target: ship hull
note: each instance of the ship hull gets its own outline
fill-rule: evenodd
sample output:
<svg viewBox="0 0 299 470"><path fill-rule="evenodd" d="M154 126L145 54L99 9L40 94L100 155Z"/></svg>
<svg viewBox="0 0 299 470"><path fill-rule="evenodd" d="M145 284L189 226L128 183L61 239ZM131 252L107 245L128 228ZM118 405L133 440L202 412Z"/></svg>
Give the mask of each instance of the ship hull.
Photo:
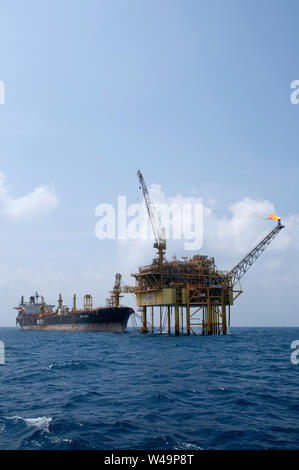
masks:
<svg viewBox="0 0 299 470"><path fill-rule="evenodd" d="M61 315L56 314L20 315L18 318L18 323L23 330L32 331L70 331L72 332L81 331L90 332L88 331L101 332L125 332L126 330L128 320L130 316L134 311L128 307L110 307L97 310L63 314Z"/></svg>

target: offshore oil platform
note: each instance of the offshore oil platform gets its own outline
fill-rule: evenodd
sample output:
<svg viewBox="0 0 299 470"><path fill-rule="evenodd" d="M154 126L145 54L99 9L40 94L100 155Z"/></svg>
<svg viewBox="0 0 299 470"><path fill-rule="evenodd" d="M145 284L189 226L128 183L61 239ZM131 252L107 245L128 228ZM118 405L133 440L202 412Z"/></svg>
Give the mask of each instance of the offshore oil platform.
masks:
<svg viewBox="0 0 299 470"><path fill-rule="evenodd" d="M193 330L200 328L200 334L204 335L227 334L228 325L230 325L230 309L242 291L240 280L284 226L281 223L281 219L273 214L269 214L268 218L277 221L277 225L234 267L229 272L219 270L215 264L214 258L197 254L189 258L184 256L181 262L174 257L170 262L165 259L166 243L163 226L159 232L148 190L141 172L137 172L155 239L154 247L157 251L157 256L150 265L140 267L137 273L131 274L135 279L135 286L121 286L121 275L117 273L114 288L108 301L109 306L119 305L119 299L122 293L133 293L136 297L136 303L139 308L141 324L139 331L145 334L155 332L154 317L155 308L159 308L159 319L158 332L171 334L174 317L174 335L187 334L198 334Z"/></svg>

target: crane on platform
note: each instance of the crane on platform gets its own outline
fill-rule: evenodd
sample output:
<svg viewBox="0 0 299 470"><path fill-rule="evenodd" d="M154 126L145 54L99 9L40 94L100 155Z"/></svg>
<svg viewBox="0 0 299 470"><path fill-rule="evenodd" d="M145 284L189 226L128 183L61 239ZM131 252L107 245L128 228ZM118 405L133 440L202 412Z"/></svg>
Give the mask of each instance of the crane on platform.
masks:
<svg viewBox="0 0 299 470"><path fill-rule="evenodd" d="M166 248L165 231L163 227L161 228L161 232L159 232L154 213L151 201L147 187L144 179L142 173L138 169L137 175L142 189L145 202L148 214L151 224L153 232L155 239L154 246L158 251L158 259L159 265L162 265Z"/></svg>
<svg viewBox="0 0 299 470"><path fill-rule="evenodd" d="M122 291L121 282L122 277L120 273L115 274L115 281L114 286L112 291L110 291L110 298L106 299L106 302L107 306L114 307L119 307L120 305L120 300Z"/></svg>
<svg viewBox="0 0 299 470"><path fill-rule="evenodd" d="M285 226L281 224L280 218L272 214L270 214L268 218L273 220L277 220L277 224L274 229L270 231L268 235L257 245L229 272L227 276L231 279L232 287L234 287L253 264L265 250L266 248L276 236Z"/></svg>

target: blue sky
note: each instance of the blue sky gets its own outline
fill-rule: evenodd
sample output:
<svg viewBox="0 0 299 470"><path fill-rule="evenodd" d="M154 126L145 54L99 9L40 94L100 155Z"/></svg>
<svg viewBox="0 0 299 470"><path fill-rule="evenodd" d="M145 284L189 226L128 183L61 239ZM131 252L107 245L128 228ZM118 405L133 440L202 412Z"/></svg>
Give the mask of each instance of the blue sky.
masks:
<svg viewBox="0 0 299 470"><path fill-rule="evenodd" d="M95 236L95 207L102 202L116 203L118 195L126 195L133 204L140 195L136 174L138 167L142 170L148 184L159 183L166 196L202 197L214 200L213 211L214 219L231 220L230 206L247 198L256 202L269 201L281 217L290 222L288 235L261 258L243 281L244 294L234 309L233 323L237 325L298 325L297 305L298 277L298 140L299 106L290 103L291 82L299 78L297 45L299 5L297 1L190 1L132 1L69 1L12 1L1 1L0 32L0 78L6 86L6 105L0 105L0 168L12 198L23 197L42 185L52 186L57 202L47 213L37 210L31 220L0 214L2 255L0 265L1 325L14 325L15 314L11 308L22 294L28 296L36 289L41 290L49 302L55 302L61 289L67 303L71 303L71 292L82 294L90 290L98 303L103 303L115 273L121 270L128 284L139 262L150 262L152 250L139 250L135 260L123 253L118 241L99 241ZM227 268L242 256L232 233L232 250L219 242L214 248L207 233L201 252L215 256L217 264L227 263ZM267 220L255 237L248 239L248 248L272 227ZM285 297L289 285L295 294ZM182 247L177 246L178 255L184 255Z"/></svg>

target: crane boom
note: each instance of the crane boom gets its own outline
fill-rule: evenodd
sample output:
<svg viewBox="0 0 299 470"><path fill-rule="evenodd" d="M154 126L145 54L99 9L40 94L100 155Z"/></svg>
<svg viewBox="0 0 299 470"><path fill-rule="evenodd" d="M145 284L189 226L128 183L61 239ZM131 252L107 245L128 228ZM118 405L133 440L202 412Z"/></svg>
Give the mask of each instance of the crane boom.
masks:
<svg viewBox="0 0 299 470"><path fill-rule="evenodd" d="M276 227L252 250L248 254L228 273L228 277L230 277L232 281L232 286L235 286L252 265L280 231L285 226L281 224L280 218Z"/></svg>
<svg viewBox="0 0 299 470"><path fill-rule="evenodd" d="M110 291L110 296L106 301L107 306L112 307L119 307L119 303L121 296L122 291L121 282L122 277L120 273L115 274L115 281L114 286L112 291Z"/></svg>
<svg viewBox="0 0 299 470"><path fill-rule="evenodd" d="M138 169L137 175L142 188L143 193L148 213L152 227L155 239L158 244L159 241L159 235L158 230L152 208L152 205L147 187L144 179L142 173Z"/></svg>
<svg viewBox="0 0 299 470"><path fill-rule="evenodd" d="M142 173L138 169L137 175L142 188L145 201L148 213L153 231L155 239L154 248L158 249L158 257L159 265L162 265L166 248L166 244L164 228L162 226L161 234L160 234L157 226L155 217L153 212L152 205L147 187L146 186Z"/></svg>

